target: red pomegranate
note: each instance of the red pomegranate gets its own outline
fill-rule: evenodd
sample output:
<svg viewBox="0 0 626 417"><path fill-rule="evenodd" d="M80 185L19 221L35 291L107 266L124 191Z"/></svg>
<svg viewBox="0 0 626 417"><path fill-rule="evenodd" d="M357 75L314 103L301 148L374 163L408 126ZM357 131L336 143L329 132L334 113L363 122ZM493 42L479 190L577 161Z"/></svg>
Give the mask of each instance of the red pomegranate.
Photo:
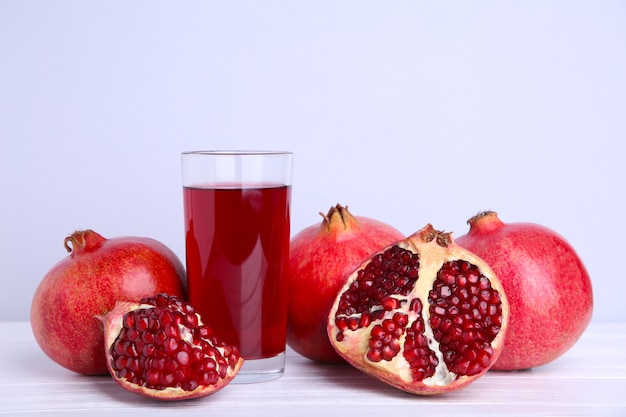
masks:
<svg viewBox="0 0 626 417"><path fill-rule="evenodd" d="M508 304L500 281L485 262L470 252L456 245L450 234L435 230L430 224L406 239L397 242L370 257L352 273L334 301L328 319L328 332L331 342L339 354L358 369L392 386L412 393L426 395L446 393L465 387L486 372L495 362L502 348L508 321Z"/></svg>
<svg viewBox="0 0 626 417"><path fill-rule="evenodd" d="M51 268L40 283L34 294L31 309L31 324L34 335L41 348L51 359L69 370L83 374L104 374L108 373L103 346L103 335L102 326L94 316L103 314L113 308L117 300L135 301L162 292L184 297L184 268L174 253L163 244L150 238L134 237L121 237L106 239L92 230L79 230L64 239L65 248L70 254Z"/></svg>
<svg viewBox="0 0 626 417"><path fill-rule="evenodd" d="M222 389L236 376L243 363L243 359L236 348L225 343L213 334L212 329L203 324L200 316L191 305L176 297L165 294L158 294L153 297L144 298L137 303L131 302L118 302L110 312L100 318L104 327L104 344L109 370L115 381L124 388L139 395L166 401L181 400L203 397Z"/></svg>
<svg viewBox="0 0 626 417"><path fill-rule="evenodd" d="M362 216L353 216L346 207L335 205L323 218L321 224L316 224L302 230L291 240L288 282L289 299L288 312L287 341L288 345L303 356L316 361L328 363L346 363L331 346L326 331L328 314L332 303L352 270L366 258L383 247L404 237L399 231L382 222Z"/></svg>
<svg viewBox="0 0 626 417"><path fill-rule="evenodd" d="M499 370L515 370L535 367L549 363L565 353L581 336L591 319L593 304L591 281L583 263L569 243L555 232L543 226L530 223L503 223L494 211L484 211L468 220L470 227L468 234L458 238L457 243L483 258L500 278L510 304L510 322L502 354L492 369Z"/></svg>

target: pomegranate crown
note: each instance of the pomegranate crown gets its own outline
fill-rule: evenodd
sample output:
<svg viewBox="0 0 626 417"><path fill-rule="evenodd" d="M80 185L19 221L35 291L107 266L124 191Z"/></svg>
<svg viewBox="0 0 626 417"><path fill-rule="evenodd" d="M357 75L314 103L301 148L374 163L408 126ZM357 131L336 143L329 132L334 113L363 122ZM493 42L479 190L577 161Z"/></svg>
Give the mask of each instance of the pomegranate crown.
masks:
<svg viewBox="0 0 626 417"><path fill-rule="evenodd" d="M72 253L78 251L93 249L106 239L94 231L90 229L85 230L77 230L68 236L64 240L64 247L68 253Z"/></svg>
<svg viewBox="0 0 626 417"><path fill-rule="evenodd" d="M430 242L435 240L438 245L442 247L448 247L452 241L452 233L436 230L431 224L427 224L420 232L420 238L425 242Z"/></svg>

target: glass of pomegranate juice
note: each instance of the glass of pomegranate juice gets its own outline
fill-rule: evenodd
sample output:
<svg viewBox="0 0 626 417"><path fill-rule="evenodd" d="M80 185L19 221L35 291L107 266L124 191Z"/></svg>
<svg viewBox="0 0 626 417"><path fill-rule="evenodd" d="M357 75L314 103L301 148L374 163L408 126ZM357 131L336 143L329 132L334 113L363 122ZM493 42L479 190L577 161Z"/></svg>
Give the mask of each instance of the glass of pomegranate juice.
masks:
<svg viewBox="0 0 626 417"><path fill-rule="evenodd" d="M186 245L187 288L189 301L218 337L230 344L238 347L244 360L244 364L233 383L268 381L280 377L284 372L286 337L287 293L286 280L289 259L292 153L272 151L195 151L182 153L182 167Z"/></svg>

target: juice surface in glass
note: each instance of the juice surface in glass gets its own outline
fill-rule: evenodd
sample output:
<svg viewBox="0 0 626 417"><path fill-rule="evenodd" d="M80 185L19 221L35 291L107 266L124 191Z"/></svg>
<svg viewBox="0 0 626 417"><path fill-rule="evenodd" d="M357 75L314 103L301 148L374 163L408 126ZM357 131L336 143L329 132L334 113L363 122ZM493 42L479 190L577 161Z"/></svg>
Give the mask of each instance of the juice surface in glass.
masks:
<svg viewBox="0 0 626 417"><path fill-rule="evenodd" d="M271 357L284 352L286 337L286 318L287 300L285 278L288 268L290 230L289 207L291 187L277 184L217 184L198 187L184 187L188 293L190 302L202 317L203 322L211 327L216 335L228 343L238 346L244 359L258 359Z"/></svg>

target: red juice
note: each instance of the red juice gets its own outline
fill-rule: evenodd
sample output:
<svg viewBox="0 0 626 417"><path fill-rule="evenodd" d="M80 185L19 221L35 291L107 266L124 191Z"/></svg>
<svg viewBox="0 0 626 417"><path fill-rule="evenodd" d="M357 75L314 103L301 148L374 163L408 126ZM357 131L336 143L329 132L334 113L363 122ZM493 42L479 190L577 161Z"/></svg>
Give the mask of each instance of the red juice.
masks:
<svg viewBox="0 0 626 417"><path fill-rule="evenodd" d="M286 337L286 318L287 302L285 276L288 269L290 234L290 199L291 187L283 185L265 185L220 184L215 186L184 187L186 242L187 283L190 302L217 336L229 343L238 346L244 359L258 359L271 357L284 352Z"/></svg>

